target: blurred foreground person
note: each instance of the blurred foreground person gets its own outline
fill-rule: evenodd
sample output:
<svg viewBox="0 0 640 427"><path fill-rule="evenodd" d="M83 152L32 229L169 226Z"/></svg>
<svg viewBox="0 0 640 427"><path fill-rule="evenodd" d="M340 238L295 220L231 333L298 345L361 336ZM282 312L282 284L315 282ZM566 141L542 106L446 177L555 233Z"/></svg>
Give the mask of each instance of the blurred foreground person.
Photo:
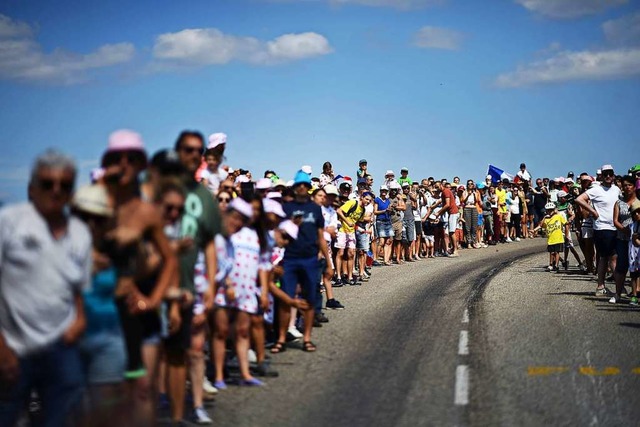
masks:
<svg viewBox="0 0 640 427"><path fill-rule="evenodd" d="M91 271L91 235L85 224L67 213L67 206L71 199L76 173L75 164L70 158L56 151L47 151L36 159L31 175L28 191L30 202L5 207L0 213L0 426L14 426L33 389L37 390L42 402L42 426L62 426L77 409L81 400L84 380L80 357L76 344L85 329L85 318L81 291L89 285Z"/></svg>

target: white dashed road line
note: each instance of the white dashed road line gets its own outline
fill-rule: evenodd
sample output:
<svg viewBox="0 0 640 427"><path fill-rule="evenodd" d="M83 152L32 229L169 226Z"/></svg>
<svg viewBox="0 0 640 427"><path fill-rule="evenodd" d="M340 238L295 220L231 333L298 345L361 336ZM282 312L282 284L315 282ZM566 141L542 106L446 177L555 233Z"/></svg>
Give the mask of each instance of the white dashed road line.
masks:
<svg viewBox="0 0 640 427"><path fill-rule="evenodd" d="M458 350L458 354L462 356L465 356L469 354L468 338L469 336L468 331L464 330L463 329L460 333L459 343Z"/></svg>
<svg viewBox="0 0 640 427"><path fill-rule="evenodd" d="M462 323L469 323L469 313L468 308L465 308L463 315Z"/></svg>
<svg viewBox="0 0 640 427"><path fill-rule="evenodd" d="M459 365L456 370L455 392L454 401L454 405L467 405L469 402L469 369L467 365Z"/></svg>

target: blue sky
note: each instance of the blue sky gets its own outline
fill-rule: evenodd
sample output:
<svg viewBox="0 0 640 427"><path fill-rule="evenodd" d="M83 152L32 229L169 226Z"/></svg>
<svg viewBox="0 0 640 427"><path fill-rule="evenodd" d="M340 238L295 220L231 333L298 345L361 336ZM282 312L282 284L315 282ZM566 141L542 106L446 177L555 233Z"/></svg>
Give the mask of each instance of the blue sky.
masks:
<svg viewBox="0 0 640 427"><path fill-rule="evenodd" d="M87 181L89 170L96 165L111 131L127 127L141 133L150 152L172 145L178 133L184 128L228 133L228 164L252 170L256 176L271 168L288 180L301 165L310 164L319 174L322 163L329 159L338 173L354 175L359 158L366 158L379 183L385 170L409 166L413 178L432 176L482 179L489 163L513 173L523 160L535 176L558 176L570 170L594 172L602 163L612 163L620 172L640 161L640 4L633 0L238 0L176 2L167 0L58 2L5 0L0 6L0 201L24 200L30 165L36 155L52 146L74 155L81 168L80 182Z"/></svg>

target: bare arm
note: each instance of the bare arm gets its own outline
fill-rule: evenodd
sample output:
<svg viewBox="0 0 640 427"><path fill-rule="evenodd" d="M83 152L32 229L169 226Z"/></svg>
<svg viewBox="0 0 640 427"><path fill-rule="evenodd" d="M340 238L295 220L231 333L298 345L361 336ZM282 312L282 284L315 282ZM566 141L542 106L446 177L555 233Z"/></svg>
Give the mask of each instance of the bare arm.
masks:
<svg viewBox="0 0 640 427"><path fill-rule="evenodd" d="M588 194L585 192L576 198L576 202L582 209L590 214L595 218L597 219L599 215L597 211L590 205L589 200Z"/></svg>

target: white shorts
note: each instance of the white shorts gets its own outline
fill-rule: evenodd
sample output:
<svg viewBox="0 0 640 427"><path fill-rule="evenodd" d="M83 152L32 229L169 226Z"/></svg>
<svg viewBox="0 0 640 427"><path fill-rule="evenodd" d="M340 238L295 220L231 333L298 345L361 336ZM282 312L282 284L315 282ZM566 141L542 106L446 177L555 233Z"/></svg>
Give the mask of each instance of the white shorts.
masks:
<svg viewBox="0 0 640 427"><path fill-rule="evenodd" d="M351 233L339 232L337 234L337 239L335 245L336 248L341 249L356 249L356 241L355 232Z"/></svg>
<svg viewBox="0 0 640 427"><path fill-rule="evenodd" d="M593 228L588 228L584 227L581 229L582 233L582 238L587 239L591 239L594 237Z"/></svg>
<svg viewBox="0 0 640 427"><path fill-rule="evenodd" d="M455 233L455 232L458 227L458 222L460 215L459 213L453 214L449 214L448 222L448 226L447 228L449 233Z"/></svg>

